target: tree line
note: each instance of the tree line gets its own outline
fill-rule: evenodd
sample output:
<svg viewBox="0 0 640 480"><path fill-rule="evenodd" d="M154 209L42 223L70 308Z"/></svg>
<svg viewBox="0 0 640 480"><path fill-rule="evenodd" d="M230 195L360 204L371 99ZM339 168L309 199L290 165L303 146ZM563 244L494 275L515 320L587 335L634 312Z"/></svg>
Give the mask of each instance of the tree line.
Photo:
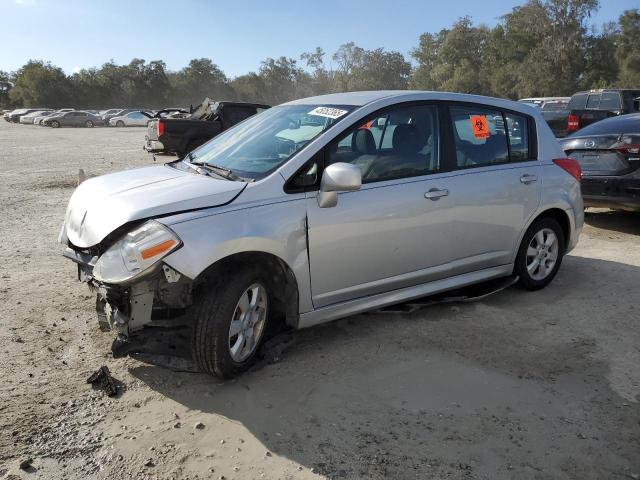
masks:
<svg viewBox="0 0 640 480"><path fill-rule="evenodd" d="M296 58L281 57L264 59L257 71L231 78L209 58L193 59L180 71L170 71L162 60L147 61L135 58L127 65L118 65L112 61L68 75L59 67L40 60L31 60L15 72L0 72L0 107L58 107L94 108L127 107L154 108L196 105L205 97L276 104L300 97L343 91L409 88L481 94L517 99L532 96L567 96L581 89L612 87L636 88L640 86L640 9L623 11L618 20L598 27L590 25L590 19L599 7L599 0L530 0L500 18L496 26L475 25L469 17L462 17L449 28L436 33L423 33L408 59L402 53L381 48L366 50L352 42L342 45L330 56L319 47Z"/></svg>

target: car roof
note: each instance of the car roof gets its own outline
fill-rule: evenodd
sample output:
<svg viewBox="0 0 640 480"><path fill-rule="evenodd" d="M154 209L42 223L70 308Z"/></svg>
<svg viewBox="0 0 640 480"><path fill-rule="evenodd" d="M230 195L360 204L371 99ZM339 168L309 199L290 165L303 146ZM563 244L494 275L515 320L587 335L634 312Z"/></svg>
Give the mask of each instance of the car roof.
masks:
<svg viewBox="0 0 640 480"><path fill-rule="evenodd" d="M384 99L392 99L399 103L407 101L439 100L476 103L519 111L530 114L536 108L528 104L505 99L478 95L430 91L400 90L381 90L379 91L365 91L338 93L304 98L285 103L284 105L347 105L360 107Z"/></svg>

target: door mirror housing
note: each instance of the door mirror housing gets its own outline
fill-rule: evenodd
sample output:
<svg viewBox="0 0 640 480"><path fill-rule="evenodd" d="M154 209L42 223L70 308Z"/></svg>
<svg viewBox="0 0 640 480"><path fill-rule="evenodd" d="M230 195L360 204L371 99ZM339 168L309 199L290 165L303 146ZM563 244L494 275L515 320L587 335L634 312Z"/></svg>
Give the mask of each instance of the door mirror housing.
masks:
<svg viewBox="0 0 640 480"><path fill-rule="evenodd" d="M348 163L339 162L330 165L325 168L322 177L318 197L318 203L320 208L329 208L337 205L337 192L360 190L362 182L362 173L359 167Z"/></svg>

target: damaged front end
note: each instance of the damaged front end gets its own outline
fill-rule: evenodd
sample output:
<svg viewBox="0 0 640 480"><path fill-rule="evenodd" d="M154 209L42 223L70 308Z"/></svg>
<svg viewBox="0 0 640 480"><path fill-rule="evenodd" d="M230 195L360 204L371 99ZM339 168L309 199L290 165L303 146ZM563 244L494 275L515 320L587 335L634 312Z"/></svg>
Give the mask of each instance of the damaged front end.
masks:
<svg viewBox="0 0 640 480"><path fill-rule="evenodd" d="M192 301L192 281L163 262L163 258L180 247L182 242L170 229L156 221L150 220L138 226L111 242L107 238L103 243L111 243L87 249L76 248L69 240L63 255L77 264L79 280L88 284L89 288L97 293L96 308L100 328L104 331L111 330L118 334L112 345L112 352L116 358L143 351L148 340L148 334L153 327L174 328L185 328L185 313Z"/></svg>

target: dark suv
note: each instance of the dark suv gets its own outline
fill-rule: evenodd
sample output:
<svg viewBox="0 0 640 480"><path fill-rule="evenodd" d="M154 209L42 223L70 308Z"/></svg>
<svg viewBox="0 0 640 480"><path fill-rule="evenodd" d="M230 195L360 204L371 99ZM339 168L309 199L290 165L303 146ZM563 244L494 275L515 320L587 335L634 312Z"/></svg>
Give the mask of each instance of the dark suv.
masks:
<svg viewBox="0 0 640 480"><path fill-rule="evenodd" d="M640 111L640 90L622 89L598 89L587 91L577 92L572 96L568 106L569 114L567 121L567 132L572 133L586 126L606 118L624 114L633 113Z"/></svg>

